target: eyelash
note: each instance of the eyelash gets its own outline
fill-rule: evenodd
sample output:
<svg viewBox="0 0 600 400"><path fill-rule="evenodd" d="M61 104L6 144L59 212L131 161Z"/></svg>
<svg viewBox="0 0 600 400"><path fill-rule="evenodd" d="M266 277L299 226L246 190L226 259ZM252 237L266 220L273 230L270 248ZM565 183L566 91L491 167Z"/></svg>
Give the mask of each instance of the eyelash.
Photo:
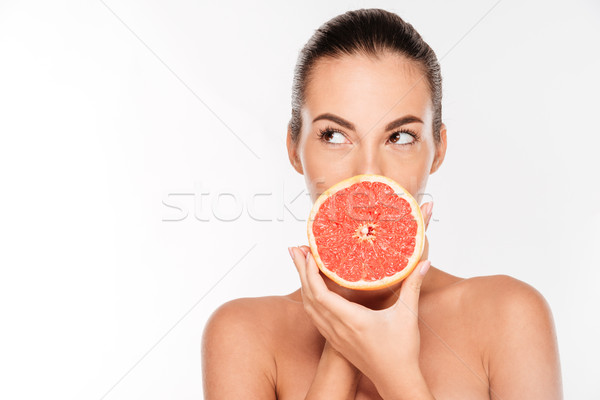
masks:
<svg viewBox="0 0 600 400"><path fill-rule="evenodd" d="M408 134L412 136L414 140L409 143L400 144L400 146L409 146L414 144L419 141L419 138L415 131L405 128L398 131L393 132L390 137L400 133L404 133ZM339 133L343 135L342 131L332 127L328 126L320 130L319 128L318 138L328 144L329 142L323 138L326 134L335 132ZM339 143L329 143L334 145L339 144Z"/></svg>

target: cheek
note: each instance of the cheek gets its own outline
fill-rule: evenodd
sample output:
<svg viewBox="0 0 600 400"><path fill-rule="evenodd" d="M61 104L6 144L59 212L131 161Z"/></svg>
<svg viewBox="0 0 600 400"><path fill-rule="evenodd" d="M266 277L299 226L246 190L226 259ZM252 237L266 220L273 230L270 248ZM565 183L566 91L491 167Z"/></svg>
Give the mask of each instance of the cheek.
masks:
<svg viewBox="0 0 600 400"><path fill-rule="evenodd" d="M353 171L360 171L362 159L358 153L347 154L343 152L337 153L327 149L318 142L306 143L302 144L301 158L306 186L310 193L313 203L318 196L334 184L350 177ZM405 188L420 202L427 183L431 165L428 148L424 147L417 151L402 153L397 150L381 151L378 156L381 174L392 178Z"/></svg>
<svg viewBox="0 0 600 400"><path fill-rule="evenodd" d="M395 154L387 158L387 162L383 174L393 179L406 189L407 189L416 200L420 202L424 189L425 191L430 169L428 162L428 157L424 154L415 153L407 156L401 157Z"/></svg>
<svg viewBox="0 0 600 400"><path fill-rule="evenodd" d="M353 170L352 165L352 156L349 154L344 157L339 156L343 153L334 154L319 143L314 142L309 144L304 144L301 157L306 185L311 194L311 198L313 202L318 198L320 194L336 183L349 177L348 173ZM337 157L335 160L331 157Z"/></svg>

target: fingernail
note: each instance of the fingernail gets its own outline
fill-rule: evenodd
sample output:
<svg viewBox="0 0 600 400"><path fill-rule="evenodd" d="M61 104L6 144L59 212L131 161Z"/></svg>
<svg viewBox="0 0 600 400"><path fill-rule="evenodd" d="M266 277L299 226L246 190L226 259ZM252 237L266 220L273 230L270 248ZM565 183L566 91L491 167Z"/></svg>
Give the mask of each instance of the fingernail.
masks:
<svg viewBox="0 0 600 400"><path fill-rule="evenodd" d="M432 215L433 203L434 202L431 202L428 208L427 213L427 221L429 224L429 221Z"/></svg>
<svg viewBox="0 0 600 400"><path fill-rule="evenodd" d="M299 246L297 247L300 249L304 256L308 255L307 254L307 252L303 247Z"/></svg>
<svg viewBox="0 0 600 400"><path fill-rule="evenodd" d="M294 256L293 252L292 247L288 247L288 250L290 255L293 261L294 258Z"/></svg>
<svg viewBox="0 0 600 400"><path fill-rule="evenodd" d="M306 258L307 262L309 259L310 255L310 251L307 251Z"/></svg>
<svg viewBox="0 0 600 400"><path fill-rule="evenodd" d="M426 260L421 267L420 272L421 275L425 275L427 272L431 264L430 260Z"/></svg>
<svg viewBox="0 0 600 400"><path fill-rule="evenodd" d="M424 219L426 219L430 211L430 203L426 203L422 208L422 212Z"/></svg>

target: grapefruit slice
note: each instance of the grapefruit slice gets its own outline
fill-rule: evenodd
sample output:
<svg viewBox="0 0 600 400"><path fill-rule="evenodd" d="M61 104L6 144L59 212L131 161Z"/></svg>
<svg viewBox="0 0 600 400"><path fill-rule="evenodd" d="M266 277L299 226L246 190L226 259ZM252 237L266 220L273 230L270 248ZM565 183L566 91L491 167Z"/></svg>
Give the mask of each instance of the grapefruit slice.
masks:
<svg viewBox="0 0 600 400"><path fill-rule="evenodd" d="M380 175L366 174L352 177L337 183L321 194L312 207L308 222L308 236L311 252L319 268L325 275L338 284L348 288L362 290L375 290L390 286L406 278L419 262L424 248L425 225L420 207L409 192L392 179Z"/></svg>

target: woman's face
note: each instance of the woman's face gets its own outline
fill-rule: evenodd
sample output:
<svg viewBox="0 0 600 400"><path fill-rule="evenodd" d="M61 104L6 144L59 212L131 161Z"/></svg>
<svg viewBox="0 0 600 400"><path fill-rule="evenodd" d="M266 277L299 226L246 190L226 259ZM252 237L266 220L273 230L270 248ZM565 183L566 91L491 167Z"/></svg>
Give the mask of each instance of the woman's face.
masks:
<svg viewBox="0 0 600 400"><path fill-rule="evenodd" d="M287 143L290 160L295 169L304 175L313 203L322 192L337 182L358 174L379 174L392 178L411 193L419 203L426 187L428 176L440 166L446 150L446 130L443 124L440 134L442 142L436 147L432 132L432 105L426 79L417 69L413 63L398 55L387 53L378 60L359 55L345 56L340 59L321 59L315 64L311 80L307 87L305 104L302 110L302 129L297 143L293 144L289 130Z"/></svg>

